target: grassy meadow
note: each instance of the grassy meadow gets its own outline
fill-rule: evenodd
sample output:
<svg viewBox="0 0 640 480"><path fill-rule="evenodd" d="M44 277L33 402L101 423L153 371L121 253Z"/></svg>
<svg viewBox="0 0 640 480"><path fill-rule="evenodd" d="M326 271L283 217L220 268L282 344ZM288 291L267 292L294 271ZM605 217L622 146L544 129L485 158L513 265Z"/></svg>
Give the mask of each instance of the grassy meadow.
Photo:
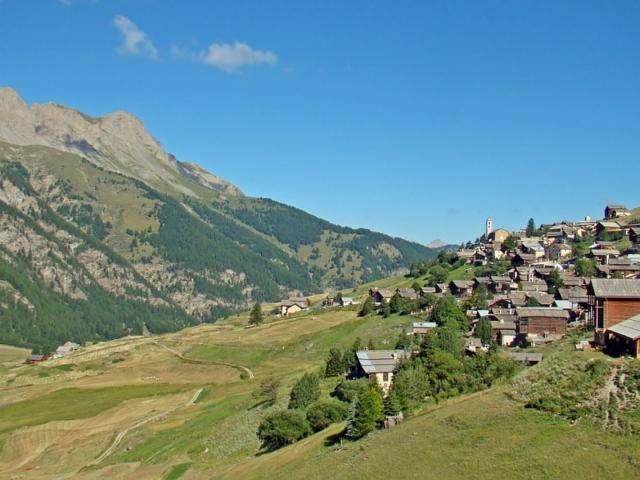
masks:
<svg viewBox="0 0 640 480"><path fill-rule="evenodd" d="M359 318L356 309L315 310L286 318L268 317L264 325L246 329L247 315L236 315L213 325L204 325L157 337L133 337L91 346L69 358L34 366L8 367L0 384L0 477L55 478L66 476L82 479L106 478L167 479L250 478L568 478L579 472L582 477L639 478L640 468L637 439L606 432L590 422L574 423L537 410L529 409L506 395L508 385L428 406L392 430L376 432L357 442L336 442L334 437L345 425L334 425L293 445L271 453L262 453L255 433L262 417L287 405L289 387L305 371L320 371L330 347L348 348L357 337L380 348L392 348L403 327L408 327L415 318L404 316ZM276 405L266 405L254 394L264 379L277 379L281 386ZM574 355L569 342L547 346L547 354ZM328 397L337 380L327 378L321 385L323 399ZM405 277L376 282L380 286L404 285ZM242 368L249 369L256 377L249 379Z"/></svg>

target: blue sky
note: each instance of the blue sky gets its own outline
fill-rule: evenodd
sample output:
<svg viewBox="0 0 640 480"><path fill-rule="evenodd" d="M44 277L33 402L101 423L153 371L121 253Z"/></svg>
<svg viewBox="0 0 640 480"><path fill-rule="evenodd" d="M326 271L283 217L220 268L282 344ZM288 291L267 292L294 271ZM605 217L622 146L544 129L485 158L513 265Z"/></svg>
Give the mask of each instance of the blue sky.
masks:
<svg viewBox="0 0 640 480"><path fill-rule="evenodd" d="M523 227L530 216L540 222L600 215L607 201L640 206L640 2L634 0L404 1L306 1L0 0L0 84L13 87L29 102L58 101L94 115L125 109L142 118L150 132L181 160L195 161L238 185L246 194L268 197L291 204L339 224L372 229L426 243L435 238L458 242L480 236L487 215L493 216L496 226Z"/></svg>

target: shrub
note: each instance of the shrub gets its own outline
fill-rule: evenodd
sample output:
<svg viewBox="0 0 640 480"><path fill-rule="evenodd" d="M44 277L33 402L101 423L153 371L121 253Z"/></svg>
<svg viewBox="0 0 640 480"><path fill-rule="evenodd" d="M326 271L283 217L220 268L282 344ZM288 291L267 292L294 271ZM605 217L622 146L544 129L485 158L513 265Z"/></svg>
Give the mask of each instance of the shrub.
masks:
<svg viewBox="0 0 640 480"><path fill-rule="evenodd" d="M308 409L306 415L308 421L312 429L316 432L325 429L331 424L346 420L348 412L348 408L344 403L332 401L320 401L311 405Z"/></svg>
<svg viewBox="0 0 640 480"><path fill-rule="evenodd" d="M351 403L356 397L360 393L367 387L369 383L367 379L360 379L356 380L346 380L340 383L336 388L332 394L334 396L340 400L346 402Z"/></svg>
<svg viewBox="0 0 640 480"><path fill-rule="evenodd" d="M303 438L311 433L311 429L308 421L302 412L289 410L282 410L269 415L260 423L257 433L258 438L262 441L263 447L268 450L274 450L293 443Z"/></svg>

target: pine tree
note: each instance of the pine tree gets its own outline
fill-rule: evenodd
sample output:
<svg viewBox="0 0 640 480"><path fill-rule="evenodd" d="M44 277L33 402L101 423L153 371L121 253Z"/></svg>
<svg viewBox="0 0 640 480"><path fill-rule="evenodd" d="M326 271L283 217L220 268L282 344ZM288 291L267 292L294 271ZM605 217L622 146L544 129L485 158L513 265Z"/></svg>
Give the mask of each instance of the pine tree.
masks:
<svg viewBox="0 0 640 480"><path fill-rule="evenodd" d="M368 297L362 305L361 310L360 308L359 316L363 317L373 313L374 309L374 300L370 297Z"/></svg>
<svg viewBox="0 0 640 480"><path fill-rule="evenodd" d="M486 316L480 318L477 325L476 330L476 336L479 337L483 345L490 345L492 338L492 328L489 320Z"/></svg>
<svg viewBox="0 0 640 480"><path fill-rule="evenodd" d="M334 347L330 349L328 359L327 357L325 368L325 377L329 377L338 376L343 374L345 370L345 365L344 358L342 354L339 349Z"/></svg>
<svg viewBox="0 0 640 480"><path fill-rule="evenodd" d="M256 302L252 309L250 313L249 322L247 322L251 325L259 325L263 323L264 319L260 302Z"/></svg>
<svg viewBox="0 0 640 480"><path fill-rule="evenodd" d="M355 402L354 412L347 429L347 434L350 438L355 439L362 437L375 429L378 423L384 419L384 407L382 395L379 389L374 385L369 385L358 397Z"/></svg>
<svg viewBox="0 0 640 480"><path fill-rule="evenodd" d="M537 232L535 222L533 218L529 218L526 229L526 236L529 237L533 237Z"/></svg>
<svg viewBox="0 0 640 480"><path fill-rule="evenodd" d="M403 300L398 293L397 293L392 296L389 303L389 306L391 313L400 313L403 309Z"/></svg>
<svg viewBox="0 0 640 480"><path fill-rule="evenodd" d="M394 416L399 414L401 410L401 406L399 397L394 387L392 387L388 395L384 400L384 414L388 416Z"/></svg>
<svg viewBox="0 0 640 480"><path fill-rule="evenodd" d="M388 318L391 314L391 307L389 303L385 302L382 307L382 314L383 318Z"/></svg>
<svg viewBox="0 0 640 480"><path fill-rule="evenodd" d="M290 394L290 399L288 407L290 409L303 409L315 401L320 397L320 390L319 379L315 374L305 373L294 385Z"/></svg>

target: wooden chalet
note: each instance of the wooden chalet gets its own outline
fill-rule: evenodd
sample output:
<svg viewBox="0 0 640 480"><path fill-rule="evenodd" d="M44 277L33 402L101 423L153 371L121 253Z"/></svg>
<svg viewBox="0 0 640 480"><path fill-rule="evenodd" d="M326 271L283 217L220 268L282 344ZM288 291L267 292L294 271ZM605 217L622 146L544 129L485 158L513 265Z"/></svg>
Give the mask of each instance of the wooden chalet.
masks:
<svg viewBox="0 0 640 480"><path fill-rule="evenodd" d="M497 294L508 293L510 292L512 287L513 281L509 276L502 276L492 275L490 278L490 283L489 287L490 291Z"/></svg>
<svg viewBox="0 0 640 480"><path fill-rule="evenodd" d="M519 252L512 258L511 262L512 266L516 267L527 266L532 264L532 263L536 262L537 258L536 254L530 253Z"/></svg>
<svg viewBox="0 0 640 480"><path fill-rule="evenodd" d="M473 288L474 282L471 280L452 280L449 284L449 289L454 296L459 297L470 297L473 293Z"/></svg>
<svg viewBox="0 0 640 480"><path fill-rule="evenodd" d="M595 329L595 342L601 345L607 345L610 338L609 329L622 322L640 314L640 279L593 279L588 289L589 300Z"/></svg>
<svg viewBox="0 0 640 480"><path fill-rule="evenodd" d="M419 291L420 296L424 296L423 297L429 294L436 294L436 289L435 287L423 286L425 287L421 287Z"/></svg>
<svg viewBox="0 0 640 480"><path fill-rule="evenodd" d="M620 256L620 252L618 250L604 249L591 249L590 253L587 255L591 258L595 259L597 263L604 265L608 264L612 258L617 258Z"/></svg>
<svg viewBox="0 0 640 480"><path fill-rule="evenodd" d="M392 290L384 288L379 289L374 287L370 289L369 294L373 299L375 304L379 306L384 303L388 303L395 293Z"/></svg>
<svg viewBox="0 0 640 480"><path fill-rule="evenodd" d="M396 288L396 293L400 298L408 300L416 300L418 295L417 295L416 291L411 288Z"/></svg>
<svg viewBox="0 0 640 480"><path fill-rule="evenodd" d="M492 337L498 345L505 346L510 346L516 338L517 334L516 315L492 315L490 320L492 331Z"/></svg>
<svg viewBox="0 0 640 480"><path fill-rule="evenodd" d="M518 318L518 334L524 337L546 337L550 336L557 337L563 337L566 333L569 316L567 311L558 308L538 307L521 307L516 309L516 314Z"/></svg>

